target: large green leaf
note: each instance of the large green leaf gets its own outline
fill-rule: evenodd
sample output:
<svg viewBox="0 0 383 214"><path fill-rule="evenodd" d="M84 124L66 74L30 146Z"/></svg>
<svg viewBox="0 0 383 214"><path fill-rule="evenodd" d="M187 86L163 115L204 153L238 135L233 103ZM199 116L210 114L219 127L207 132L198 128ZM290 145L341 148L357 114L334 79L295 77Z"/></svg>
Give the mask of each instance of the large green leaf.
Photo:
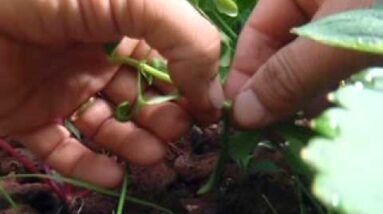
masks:
<svg viewBox="0 0 383 214"><path fill-rule="evenodd" d="M372 8L374 9L355 10L337 14L317 21L292 30L292 31L300 36L308 38L328 45L361 51L370 53L383 54L383 10L380 8Z"/></svg>
<svg viewBox="0 0 383 214"><path fill-rule="evenodd" d="M383 91L369 88L364 88L359 83L355 86L349 86L342 88L330 96L340 107L333 108L326 112L318 119L321 121L320 132L323 132L323 128L327 123L328 129L336 129L337 132L318 138L312 139L302 153L302 158L315 168L317 172L313 185L313 191L322 201L328 205L338 209L342 212L352 214L378 214L383 212L383 170L381 166L383 162L383 128L382 124L383 118Z"/></svg>

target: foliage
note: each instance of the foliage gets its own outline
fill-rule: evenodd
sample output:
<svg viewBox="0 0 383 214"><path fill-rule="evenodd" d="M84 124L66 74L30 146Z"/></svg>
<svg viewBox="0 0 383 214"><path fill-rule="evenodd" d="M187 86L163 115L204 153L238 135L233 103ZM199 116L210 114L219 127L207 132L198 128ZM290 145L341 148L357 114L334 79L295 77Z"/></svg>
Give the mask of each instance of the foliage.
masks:
<svg viewBox="0 0 383 214"><path fill-rule="evenodd" d="M383 201L383 174L381 171L380 165L383 160L381 153L383 134L380 123L383 119L383 114L380 113L383 106L383 94L381 91L355 86L348 86L338 90L332 96L339 107L332 108L317 119L321 121L319 132L326 134L322 137L318 137L311 140L308 147L303 150L302 157L318 171L313 186L313 190L316 195L327 204L340 209L348 213L355 213L368 214L379 213L383 208L382 199ZM323 129L324 125L328 128Z"/></svg>
<svg viewBox="0 0 383 214"><path fill-rule="evenodd" d="M343 213L354 214L369 214L380 213L383 209L382 201L383 197L383 174L380 169L380 164L383 160L381 154L383 134L380 123L383 119L381 112L383 105L383 72L383 68L372 68L355 75L346 81L347 85L329 95L329 99L338 105L329 109L316 119L311 122L311 127L322 136L310 140L309 144L302 152L302 158L316 170L313 186L313 191L315 195L330 207ZM298 35L329 45L368 53L383 54L383 11L381 7L370 9L350 11L332 16L293 30Z"/></svg>
<svg viewBox="0 0 383 214"><path fill-rule="evenodd" d="M222 46L220 64L220 74L222 82L225 82L229 73L232 58L233 58L235 50L239 35L252 10L258 1L259 0L236 0L235 2L232 0L189 0L195 6L198 11L213 23L217 26L221 33Z"/></svg>
<svg viewBox="0 0 383 214"><path fill-rule="evenodd" d="M300 36L308 38L328 45L376 54L383 54L383 9L378 7L378 8L359 10L355 10L337 14L303 26L303 27L293 29L292 31Z"/></svg>
<svg viewBox="0 0 383 214"><path fill-rule="evenodd" d="M305 188L299 179L303 177L314 180L313 189L315 194L326 204L347 213L376 213L383 208L379 202L383 199L383 186L379 183L383 178L378 165L382 160L379 155L380 147L377 141L383 137L380 131L379 123L383 118L379 111L382 107L383 72L379 67L356 75L346 82L351 85L340 89L330 97L340 106L328 110L321 116L311 122L310 126L321 137L316 137L306 144L314 134L306 127L300 127L291 122L270 127L271 132L277 134L285 140L283 144L272 142L267 145L283 153L297 183L297 190L299 194L304 193L313 203L319 213L324 213L322 208ZM383 55L383 11L380 6L373 9L351 11L331 16L292 30L295 34L332 46ZM215 24L220 31L222 40L222 50L220 64L221 79L224 83L227 77L240 32L257 1L253 0L189 0L199 12ZM222 178L226 163L230 158L236 162L243 171L254 170L252 171L276 172L282 169L274 163L269 161L261 162L254 162L254 150L263 145L262 140L265 136L266 130L247 132L231 131L227 113L223 121L224 131L221 138L222 146L219 160L215 169L208 181L197 193L204 194L216 187ZM179 98L179 94L158 97L148 100L144 98L140 89L142 76L151 84L154 79L171 83L167 66L165 61L156 60L149 63L128 58L117 58L113 56L114 50L110 47L117 47L112 44L106 48L114 62L128 64L138 69L139 100L135 107L123 102L117 110L117 118L124 116L128 121L134 113L144 105L157 104ZM311 176L315 170L315 177Z"/></svg>

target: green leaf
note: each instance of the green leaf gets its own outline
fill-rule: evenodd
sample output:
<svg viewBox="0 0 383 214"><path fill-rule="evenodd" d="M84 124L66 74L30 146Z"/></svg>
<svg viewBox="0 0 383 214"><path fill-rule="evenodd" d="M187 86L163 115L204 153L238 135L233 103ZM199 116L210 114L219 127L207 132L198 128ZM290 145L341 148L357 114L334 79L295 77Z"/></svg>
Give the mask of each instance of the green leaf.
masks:
<svg viewBox="0 0 383 214"><path fill-rule="evenodd" d="M260 141L261 137L261 132L251 131L247 131L249 132L239 132L229 137L229 154L234 161L236 161L236 162L243 171L247 171L248 168L250 163L253 158L253 153L255 149Z"/></svg>
<svg viewBox="0 0 383 214"><path fill-rule="evenodd" d="M131 118L132 107L129 101L125 101L118 105L118 106L115 112L115 117L118 121L125 122L130 120Z"/></svg>
<svg viewBox="0 0 383 214"><path fill-rule="evenodd" d="M303 175L311 178L312 172L305 162L304 163L300 157L301 151L309 140L313 133L304 128L295 126L293 124L287 125L289 124L278 127L277 132L282 135L282 136L286 141L285 146L283 149L284 154L287 161L292 170L297 174Z"/></svg>
<svg viewBox="0 0 383 214"><path fill-rule="evenodd" d="M373 9L355 10L337 14L311 23L298 28L293 29L292 31L300 36L304 37L332 46L378 54L383 54L383 9Z"/></svg>
<svg viewBox="0 0 383 214"><path fill-rule="evenodd" d="M383 68L375 67L373 67L365 70L351 77L350 80L355 84L361 84L364 86L362 87L367 87L369 88L383 90Z"/></svg>
<svg viewBox="0 0 383 214"><path fill-rule="evenodd" d="M224 14L230 17L236 17L238 14L238 7L235 1L231 0L214 0L215 5L217 9L219 12Z"/></svg>
<svg viewBox="0 0 383 214"><path fill-rule="evenodd" d="M80 140L81 138L81 133L77 127L70 121L69 120L65 120L64 122L64 126L68 129L73 136Z"/></svg>
<svg viewBox="0 0 383 214"><path fill-rule="evenodd" d="M168 64L166 60L158 58L154 58L153 60L152 58L150 65L154 68L168 74L169 73L168 68Z"/></svg>
<svg viewBox="0 0 383 214"><path fill-rule="evenodd" d="M327 205L348 214L370 214L381 213L383 209L383 174L381 166L383 159L382 153L383 147L383 130L382 126L383 116L382 112L383 106L383 92L369 88L365 88L358 86L346 86L334 93L335 100L343 106L332 108L332 114L325 113L330 121L333 116L337 121L337 125L339 129L339 133L332 139L325 137L318 137L311 140L308 145L301 153L303 159L316 169L317 173L314 180L313 187L314 194Z"/></svg>

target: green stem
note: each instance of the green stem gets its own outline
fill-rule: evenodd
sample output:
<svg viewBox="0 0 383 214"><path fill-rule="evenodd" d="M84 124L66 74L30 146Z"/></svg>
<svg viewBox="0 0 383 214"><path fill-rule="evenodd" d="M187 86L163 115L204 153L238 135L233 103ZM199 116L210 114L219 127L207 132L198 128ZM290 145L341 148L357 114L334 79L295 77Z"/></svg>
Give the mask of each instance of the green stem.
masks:
<svg viewBox="0 0 383 214"><path fill-rule="evenodd" d="M9 194L3 187L4 186L0 185L0 195L2 195L5 199L11 206L14 210L17 210L19 208L17 204L12 198Z"/></svg>
<svg viewBox="0 0 383 214"><path fill-rule="evenodd" d="M229 156L228 151L229 147L230 125L230 115L231 103L226 101L224 107L223 126L222 145L218 161L213 172L209 178L208 182L204 185L198 190L197 194L202 195L207 193L211 191L218 186L218 185L221 181L225 170L225 166Z"/></svg>
<svg viewBox="0 0 383 214"><path fill-rule="evenodd" d="M120 197L120 193L115 191L110 190L77 180L56 175L54 176L50 175L36 174L19 174L15 175L11 175L0 177L0 180L16 178L31 178L48 179L55 180L55 181L68 183L78 187L88 189L99 193L102 194L113 197ZM170 210L153 203L146 201L127 195L126 196L126 201L140 205L156 209L169 214L175 214Z"/></svg>
<svg viewBox="0 0 383 214"><path fill-rule="evenodd" d="M129 169L126 169L124 177L124 179L122 187L120 196L117 210L117 214L123 214L124 210L125 204L127 193L128 186L129 182Z"/></svg>
<svg viewBox="0 0 383 214"><path fill-rule="evenodd" d="M214 10L212 14L213 14L215 18L222 26L224 30L228 33L230 37L232 37L233 40L237 40L238 36L237 35L232 29L226 22L227 21L223 20L221 16Z"/></svg>
<svg viewBox="0 0 383 214"><path fill-rule="evenodd" d="M127 57L123 57L113 56L111 58L112 62L130 65L138 70L141 66L142 71L152 76L161 81L171 84L173 82L172 81L169 75L147 64L141 62L141 61L131 58Z"/></svg>

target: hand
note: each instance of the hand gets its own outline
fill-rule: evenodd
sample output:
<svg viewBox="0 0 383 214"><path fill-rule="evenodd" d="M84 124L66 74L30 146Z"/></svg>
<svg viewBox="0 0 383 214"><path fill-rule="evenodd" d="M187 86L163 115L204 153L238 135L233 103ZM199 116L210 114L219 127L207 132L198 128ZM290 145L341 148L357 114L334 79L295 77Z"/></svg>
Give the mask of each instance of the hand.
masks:
<svg viewBox="0 0 383 214"><path fill-rule="evenodd" d="M336 85L340 80L368 66L372 66L382 62L381 57L328 47L302 38L296 38L289 33L291 28L304 24L313 19L318 19L327 15L346 10L369 7L373 4L373 0L260 0L241 34L238 47L226 88L226 93L231 99L235 99L234 104L234 117L237 123L243 128L257 128L285 118L291 115L310 101L313 97L328 90L330 86Z"/></svg>
<svg viewBox="0 0 383 214"><path fill-rule="evenodd" d="M114 161L105 156L94 153L74 139L64 127L54 122L57 117L68 117L92 96L100 93L104 96L93 99L75 121L79 129L96 143L133 163L144 165L150 165L162 160L166 152L165 142L178 138L190 127L190 119L185 110L175 103L166 103L144 108L134 122L120 123L113 119L113 106L128 99L132 103L137 95L136 84L136 72L130 67L113 65L108 62L104 49L106 43L120 40L125 36L145 40L146 42L125 38L120 45L119 54L143 59L151 47L167 58L173 81L187 99L188 107L193 109L202 119L211 120L211 115L218 115L223 99L223 92L215 78L218 66L220 38L215 28L199 15L187 1L179 0L114 0L110 1L98 0L78 1L62 0L44 1L30 0L4 1L0 8L0 136L17 136L26 146L47 163L64 175L71 176L96 184L108 187L119 185L123 175L123 169ZM165 87L152 87L146 90L150 95L162 93ZM159 56L154 50L150 57Z"/></svg>

